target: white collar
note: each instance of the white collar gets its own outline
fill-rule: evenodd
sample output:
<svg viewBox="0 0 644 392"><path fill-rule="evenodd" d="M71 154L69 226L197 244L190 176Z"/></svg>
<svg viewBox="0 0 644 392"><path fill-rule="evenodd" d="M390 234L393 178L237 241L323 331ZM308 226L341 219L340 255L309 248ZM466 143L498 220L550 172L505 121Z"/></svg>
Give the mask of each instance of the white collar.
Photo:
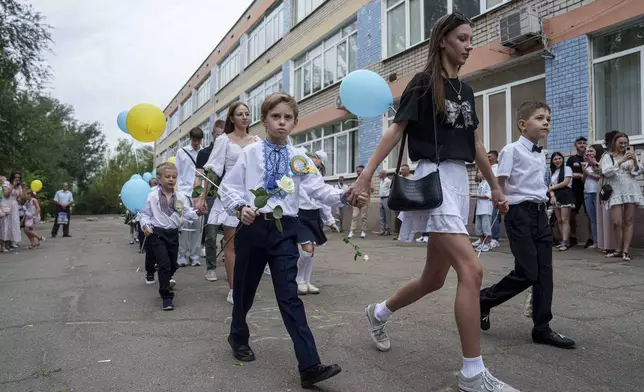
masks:
<svg viewBox="0 0 644 392"><path fill-rule="evenodd" d="M523 136L520 136L519 141L522 145L528 149L528 151L533 152L533 147L535 146L539 147L537 146L539 145L535 144Z"/></svg>

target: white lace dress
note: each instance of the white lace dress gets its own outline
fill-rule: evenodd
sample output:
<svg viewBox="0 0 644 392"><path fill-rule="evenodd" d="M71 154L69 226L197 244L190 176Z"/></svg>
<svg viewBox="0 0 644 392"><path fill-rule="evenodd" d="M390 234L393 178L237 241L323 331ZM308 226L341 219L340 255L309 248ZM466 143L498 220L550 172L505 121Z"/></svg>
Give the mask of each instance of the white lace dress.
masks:
<svg viewBox="0 0 644 392"><path fill-rule="evenodd" d="M604 207L608 210L613 206L627 204L635 204L644 208L644 198L640 187L637 182L637 178L641 175L641 163L638 164L638 170L634 169L631 161L619 164L619 159L613 157L608 153L603 156L601 164L603 178L603 184L608 184L612 187L613 192L609 200L603 203Z"/></svg>
<svg viewBox="0 0 644 392"><path fill-rule="evenodd" d="M216 139L207 163L203 166L206 171L212 171L220 177L224 174L222 179L230 172L237 161L243 148L236 144L231 142L227 134L223 134ZM219 225L223 225L229 227L238 227L239 221L236 217L228 215L224 210L223 205L219 197L215 201L208 217L208 224ZM260 137L255 136L255 142L261 141Z"/></svg>

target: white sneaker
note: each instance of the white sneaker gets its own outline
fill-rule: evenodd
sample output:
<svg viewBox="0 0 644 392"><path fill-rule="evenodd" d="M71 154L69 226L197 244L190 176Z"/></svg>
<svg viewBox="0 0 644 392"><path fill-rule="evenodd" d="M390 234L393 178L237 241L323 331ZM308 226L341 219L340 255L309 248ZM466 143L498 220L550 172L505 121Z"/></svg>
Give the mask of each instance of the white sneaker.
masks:
<svg viewBox="0 0 644 392"><path fill-rule="evenodd" d="M422 236L418 238L417 237L416 242L421 243L428 243L428 238L430 237L426 236Z"/></svg>
<svg viewBox="0 0 644 392"><path fill-rule="evenodd" d="M303 282L297 284L297 290L299 295L305 295L309 293L307 284Z"/></svg>
<svg viewBox="0 0 644 392"><path fill-rule="evenodd" d="M350 231L347 237L348 238L350 239L353 238L354 234L352 231Z"/></svg>
<svg viewBox="0 0 644 392"><path fill-rule="evenodd" d="M490 244L491 248L496 248L500 246L499 241L493 239Z"/></svg>
<svg viewBox="0 0 644 392"><path fill-rule="evenodd" d="M186 258L184 257L180 257L178 261L179 268L180 267L185 267L187 264Z"/></svg>
<svg viewBox="0 0 644 392"><path fill-rule="evenodd" d="M206 250L204 245L203 247L201 247L200 253L200 257L206 257Z"/></svg>
<svg viewBox="0 0 644 392"><path fill-rule="evenodd" d="M309 283L307 283L308 293L311 294L319 294L320 292L320 290L315 286Z"/></svg>
<svg viewBox="0 0 644 392"><path fill-rule="evenodd" d="M476 252L487 252L491 250L491 249L490 245L486 244L481 244L480 246L476 248Z"/></svg>
<svg viewBox="0 0 644 392"><path fill-rule="evenodd" d="M174 288L174 287L176 284L176 280L173 278L171 278L169 282L170 284L170 288Z"/></svg>
<svg viewBox="0 0 644 392"><path fill-rule="evenodd" d="M233 299L233 291L234 290L230 289L227 297L227 302L232 305L234 304Z"/></svg>
<svg viewBox="0 0 644 392"><path fill-rule="evenodd" d="M201 265L199 260L198 257L191 257L190 260L190 265L194 267L199 266Z"/></svg>
<svg viewBox="0 0 644 392"><path fill-rule="evenodd" d="M363 231L362 233L361 231L361 236L359 237L364 238L366 237L366 233Z"/></svg>
<svg viewBox="0 0 644 392"><path fill-rule="evenodd" d="M130 245L134 244L134 239L130 239L129 243Z"/></svg>
<svg viewBox="0 0 644 392"><path fill-rule="evenodd" d="M479 239L476 240L476 241L472 243L472 245L474 248L478 248L481 244L483 242Z"/></svg>
<svg viewBox="0 0 644 392"><path fill-rule="evenodd" d="M211 281L217 281L218 279L215 268L211 270L208 270L205 276L206 280Z"/></svg>
<svg viewBox="0 0 644 392"><path fill-rule="evenodd" d="M366 316L368 320L369 324L370 335L378 350L383 352L390 351L390 340L387 334L386 330L386 326L387 322L378 320L375 316L375 310L376 304L370 304L365 310Z"/></svg>
<svg viewBox="0 0 644 392"><path fill-rule="evenodd" d="M459 370L458 381L458 387L460 392L480 392L484 391L489 392L520 392L520 391L493 377L486 368L484 371L471 378L466 378Z"/></svg>
<svg viewBox="0 0 644 392"><path fill-rule="evenodd" d="M269 268L268 264L266 267L265 265L264 274L265 274L269 276L271 276L270 266Z"/></svg>

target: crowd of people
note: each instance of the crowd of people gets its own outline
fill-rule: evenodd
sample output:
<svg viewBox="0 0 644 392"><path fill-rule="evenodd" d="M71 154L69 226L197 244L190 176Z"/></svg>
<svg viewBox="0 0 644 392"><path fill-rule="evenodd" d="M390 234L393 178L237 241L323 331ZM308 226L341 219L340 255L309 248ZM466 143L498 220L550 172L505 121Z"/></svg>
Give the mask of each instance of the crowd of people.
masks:
<svg viewBox="0 0 644 392"><path fill-rule="evenodd" d="M2 193L0 201L0 253L8 253L22 246L23 232L29 243L26 249L36 249L47 239L37 231L43 214L37 194L23 181L21 172L13 171L8 178L0 175L0 183L2 187ZM57 192L53 200L55 208L54 215L54 223L51 233L52 239L58 234L59 226L63 226L64 237L72 237L69 233L69 223L73 201L73 195L68 189L68 184L64 183L62 189Z"/></svg>
<svg viewBox="0 0 644 392"><path fill-rule="evenodd" d="M298 124L298 107L294 98L284 93L272 93L262 102L260 119L267 133L264 140L249 134L250 109L242 102L231 105L224 122L214 123L212 145L200 150L203 132L199 127L190 131L191 144L177 152L176 164L164 163L156 168L158 184L148 196L145 209L137 215L145 244L146 283L155 284L155 264L163 310L174 310L175 272L182 266L198 266L200 242L205 246L207 281L216 281L217 231L223 231L222 245L229 289L227 300L232 306L232 319L228 341L236 360L247 362L255 360L246 319L263 273L270 274L282 319L294 345L302 386L308 388L341 372L340 365L322 365L300 296L321 292L310 282L316 246L325 244L324 225L340 232L345 208L354 208L348 239L367 236L368 199L374 191L372 180L378 167L406 135L410 160L418 162L413 175L406 164L397 169L401 176L422 180L429 177L440 180L440 194L424 195L423 205L439 205L428 209L401 208L393 225L389 202L394 195L386 172L380 172L380 234L387 235L398 228L397 240L409 242L416 238L428 243L426 263L421 275L407 282L388 299L368 305L365 310L370 336L379 351L388 351L392 345L385 326L392 315L443 286L450 267L459 275L455 303L455 315L462 352L462 366L456 378L460 392L514 392L519 391L491 375L481 358L481 331L491 329L490 310L531 288L532 341L560 348L575 348L575 341L551 329L553 293L553 218L561 234L559 251L573 245L577 227L571 221L572 211L579 211L583 204L590 217L591 238L586 247L599 246L610 256L628 259L634 207L644 205L636 180L641 165L623 133L613 132L606 137L607 153L598 144L586 149L585 140L577 139L577 155L564 164L563 155L552 152L550 168L539 144L550 132L551 109L544 101L523 102L516 115L520 138L498 152L487 152L479 136L473 90L457 76L472 50L472 21L457 12L440 17L431 30L428 65L412 79L402 95L399 110L366 165L358 165L356 181L349 186L342 177L334 186L323 182L325 154L296 148L289 143L289 136ZM508 243L515 258L515 268L496 285L481 289L483 268L475 253L498 246L501 220L510 234ZM476 194L476 242L472 245L467 227L471 196L467 165L475 161L480 172ZM610 248L600 218L612 223L616 244ZM329 210L334 207L340 210L340 228Z"/></svg>

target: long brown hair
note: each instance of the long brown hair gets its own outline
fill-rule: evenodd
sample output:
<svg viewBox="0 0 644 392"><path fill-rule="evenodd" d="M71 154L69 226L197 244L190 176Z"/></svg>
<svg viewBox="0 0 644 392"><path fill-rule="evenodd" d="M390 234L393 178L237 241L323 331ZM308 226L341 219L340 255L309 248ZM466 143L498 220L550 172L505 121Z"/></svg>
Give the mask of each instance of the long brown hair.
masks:
<svg viewBox="0 0 644 392"><path fill-rule="evenodd" d="M439 113L446 114L445 101L445 94L444 83L442 74L444 70L441 59L442 50L440 46L442 41L448 33L460 26L466 24L474 27L471 21L460 13L456 12L454 13L445 15L438 19L433 26L429 41L428 61L423 71L430 75L430 83L429 87L432 91L434 101Z"/></svg>
<svg viewBox="0 0 644 392"><path fill-rule="evenodd" d="M234 115L235 112L238 107L243 105L244 106L250 111L249 107L244 103L240 102L235 102L229 107L224 127L224 133L227 134L233 133L235 129L233 121L230 119L235 116ZM245 132L249 133L249 126L248 125Z"/></svg>
<svg viewBox="0 0 644 392"><path fill-rule="evenodd" d="M611 154L615 153L617 149L617 140L621 138L626 138L630 145L630 140L626 134L621 132L618 132L613 135L611 142L611 145L609 146L609 150Z"/></svg>

